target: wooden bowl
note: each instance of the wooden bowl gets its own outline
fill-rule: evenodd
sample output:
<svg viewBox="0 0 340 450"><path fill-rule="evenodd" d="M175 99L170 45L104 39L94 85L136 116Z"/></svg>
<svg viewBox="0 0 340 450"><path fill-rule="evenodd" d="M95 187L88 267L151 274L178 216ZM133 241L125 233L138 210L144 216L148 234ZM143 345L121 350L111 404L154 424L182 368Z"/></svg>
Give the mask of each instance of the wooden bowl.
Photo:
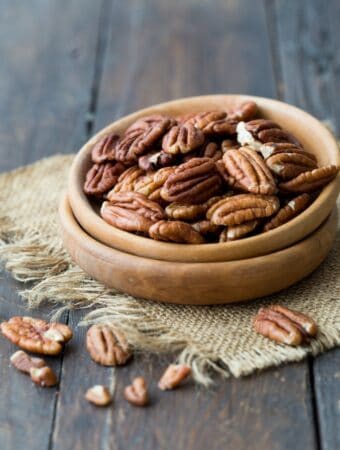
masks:
<svg viewBox="0 0 340 450"><path fill-rule="evenodd" d="M263 256L233 261L204 263L164 261L142 257L114 249L97 241L84 231L76 221L66 196L61 202L59 211L64 245L75 262L87 273L107 286L129 294L147 299L180 304L202 305L230 303L253 299L282 290L311 273L323 260L331 247L336 231L336 211L315 231L304 240L288 248Z"/></svg>
<svg viewBox="0 0 340 450"><path fill-rule="evenodd" d="M91 164L90 155L94 144L98 138L109 132L121 133L139 117L151 114L162 113L172 116L205 110L217 109L230 110L235 105L247 100L253 100L257 102L262 116L274 120L294 134L308 150L316 155L320 165L340 164L339 152L336 141L329 131L314 117L295 107L275 100L252 96L232 95L214 95L186 98L156 105L139 111L122 118L106 127L85 144L76 157L70 171L68 191L70 204L77 220L84 230L97 240L113 248L143 257L169 261L188 262L206 262L229 261L264 255L285 248L302 239L319 227L334 207L340 184L339 176L323 189L311 206L296 218L278 228L265 233L237 241L217 244L187 245L161 242L122 231L106 223L100 216L96 207L83 192L85 176Z"/></svg>

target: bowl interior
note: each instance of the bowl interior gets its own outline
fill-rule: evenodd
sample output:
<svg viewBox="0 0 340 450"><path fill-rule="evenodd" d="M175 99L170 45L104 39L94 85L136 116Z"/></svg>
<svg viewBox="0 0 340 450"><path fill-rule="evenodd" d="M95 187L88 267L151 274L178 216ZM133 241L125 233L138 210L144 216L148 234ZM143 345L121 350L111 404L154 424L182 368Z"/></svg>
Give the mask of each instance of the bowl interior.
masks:
<svg viewBox="0 0 340 450"><path fill-rule="evenodd" d="M230 110L237 104L246 100L253 100L257 102L262 117L272 119L291 132L298 138L307 150L315 154L320 165L339 164L339 152L335 139L322 123L307 113L295 107L275 100L252 96L230 95L215 95L181 99L153 106L136 112L114 122L91 138L77 154L70 171L68 192L72 210L80 225L91 235L102 243L129 253L161 260L194 262L227 261L263 255L287 247L300 240L313 231L326 219L335 203L339 188L340 176L325 187L310 207L293 220L271 231L232 242L214 244L188 245L160 242L120 230L106 223L98 213L98 206L83 193L83 185L86 174L91 165L91 151L98 138L109 132L121 133L138 118L150 114L160 113L175 116L191 112L216 109Z"/></svg>

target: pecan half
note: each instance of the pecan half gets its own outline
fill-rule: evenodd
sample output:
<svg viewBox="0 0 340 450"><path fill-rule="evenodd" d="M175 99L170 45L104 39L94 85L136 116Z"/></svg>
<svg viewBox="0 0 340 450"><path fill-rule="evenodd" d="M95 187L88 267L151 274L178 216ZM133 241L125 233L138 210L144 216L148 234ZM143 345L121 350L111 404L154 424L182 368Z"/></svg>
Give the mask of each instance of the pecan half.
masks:
<svg viewBox="0 0 340 450"><path fill-rule="evenodd" d="M221 179L217 172L214 162L207 158L194 158L178 166L175 170L168 178L161 191L161 197L165 200L171 202L185 202L193 204L198 204L204 202L218 191L221 185Z"/></svg>
<svg viewBox="0 0 340 450"><path fill-rule="evenodd" d="M99 364L106 366L110 366L123 365L131 358L132 354L131 350L126 340L124 333L115 327L102 324L97 324L92 326L91 326L87 332L86 339L86 347L92 359Z"/></svg>
<svg viewBox="0 0 340 450"><path fill-rule="evenodd" d="M137 166L132 166L124 171L119 177L115 186L113 190L113 192L117 193L120 192L129 192L134 191L135 182L141 177L145 175L145 172Z"/></svg>
<svg viewBox="0 0 340 450"><path fill-rule="evenodd" d="M31 368L40 368L46 366L46 364L44 360L40 358L34 357L32 357L25 352L21 350L20 350L16 352L10 357L10 360L13 366L17 369L25 373L29 374Z"/></svg>
<svg viewBox="0 0 340 450"><path fill-rule="evenodd" d="M254 327L256 332L277 342L289 345L296 346L309 341L310 338L316 336L318 330L315 321L309 317L297 311L286 308L279 305L273 305L266 308L260 308L260 309L254 321Z"/></svg>
<svg viewBox="0 0 340 450"><path fill-rule="evenodd" d="M201 130L204 134L206 136L232 135L236 134L236 129L237 121L228 118L226 112L222 111L206 111L199 113L195 114L184 117L184 123L190 123Z"/></svg>
<svg viewBox="0 0 340 450"><path fill-rule="evenodd" d="M85 398L91 403L97 406L105 406L109 405L112 401L112 397L110 392L108 388L106 386L100 385L94 385L86 391Z"/></svg>
<svg viewBox="0 0 340 450"><path fill-rule="evenodd" d="M32 381L42 387L52 387L56 385L58 381L56 376L52 369L47 366L43 366L45 367L39 368L32 367L30 370L30 376Z"/></svg>
<svg viewBox="0 0 340 450"><path fill-rule="evenodd" d="M279 208L279 201L277 197L273 196L269 196L249 194L240 194L233 196L224 198L211 206L207 212L207 218L217 225L221 225L232 226L241 224L261 218L273 215Z"/></svg>
<svg viewBox="0 0 340 450"><path fill-rule="evenodd" d="M246 122L242 121L237 124L237 140L242 146L249 145L256 149L260 148L261 144L259 137L260 132L266 129L276 129L274 128L280 129L279 125L272 121L263 119L258 119L246 123Z"/></svg>
<svg viewBox="0 0 340 450"><path fill-rule="evenodd" d="M257 114L258 112L258 108L256 103L252 101L246 101L248 102L244 102L239 105L233 110L228 114L228 118L233 120L240 121L249 121L253 119Z"/></svg>
<svg viewBox="0 0 340 450"><path fill-rule="evenodd" d="M310 194L304 193L295 198L291 200L283 207L278 211L276 215L271 218L269 222L264 226L264 231L268 231L272 229L276 228L289 221L295 217L308 207L310 200Z"/></svg>
<svg viewBox="0 0 340 450"><path fill-rule="evenodd" d="M158 385L159 389L164 390L171 390L178 387L191 373L191 370L189 366L182 364L170 364L165 371L159 381Z"/></svg>
<svg viewBox="0 0 340 450"><path fill-rule="evenodd" d="M199 233L204 236L207 235L217 233L220 228L220 227L214 224L209 220L203 220L196 222L191 225L193 229Z"/></svg>
<svg viewBox="0 0 340 450"><path fill-rule="evenodd" d="M156 223L150 227L149 232L149 236L154 239L162 241L178 243L195 244L200 244L204 242L204 238L196 231L192 228L190 224L180 221L169 221L163 220Z"/></svg>
<svg viewBox="0 0 340 450"><path fill-rule="evenodd" d="M173 165L176 163L177 159L176 155L170 154L165 152L162 150L160 151L152 152L140 157L138 160L138 165L141 169L146 171L155 170L165 167Z"/></svg>
<svg viewBox="0 0 340 450"><path fill-rule="evenodd" d="M147 405L148 401L148 395L146 383L143 377L138 377L133 380L131 385L127 386L124 390L124 396L127 401L136 406L140 406L142 407Z"/></svg>
<svg viewBox="0 0 340 450"><path fill-rule="evenodd" d="M68 326L60 323L49 323L43 320L25 316L24 317L14 316L9 321L1 323L1 331L3 335L13 343L22 349L30 352L48 355L55 355L61 352L65 343L69 341L72 337L72 331Z"/></svg>
<svg viewBox="0 0 340 450"><path fill-rule="evenodd" d="M209 158L215 162L219 161L222 158L223 154L222 150L220 145L214 142L210 142L208 141L199 149L194 151L187 154L183 157L183 162L186 162L194 158L199 158L204 157Z"/></svg>
<svg viewBox="0 0 340 450"><path fill-rule="evenodd" d="M225 139L224 141L223 139L221 146L222 154L223 154L231 149L236 149L240 147L240 144L236 141L232 139Z"/></svg>
<svg viewBox="0 0 340 450"><path fill-rule="evenodd" d="M84 186L84 192L89 195L100 196L104 194L114 187L119 177L125 170L125 166L121 163L106 162L101 164L94 164L87 174Z"/></svg>
<svg viewBox="0 0 340 450"><path fill-rule="evenodd" d="M188 153L202 145L204 141L204 135L201 130L190 123L185 123L185 124L172 127L163 138L162 143L162 147L165 152L171 154Z"/></svg>
<svg viewBox="0 0 340 450"><path fill-rule="evenodd" d="M115 161L115 147L119 139L119 136L113 133L110 133L97 141L93 148L91 153L92 161L95 163L101 163L109 161Z"/></svg>
<svg viewBox="0 0 340 450"><path fill-rule="evenodd" d="M129 132L141 129L145 130L156 127L163 132L166 132L170 127L175 125L176 122L175 119L162 115L151 115L142 117L136 121L128 127L125 133L129 133Z"/></svg>
<svg viewBox="0 0 340 450"><path fill-rule="evenodd" d="M270 171L261 156L260 156L253 150L242 146L240 149L236 150L231 149L224 154L223 159L227 171L230 175L229 180L230 185L238 189L256 194L273 194L277 192L275 181Z"/></svg>
<svg viewBox="0 0 340 450"><path fill-rule="evenodd" d="M179 220L189 221L194 220L204 215L206 211L205 205L192 205L185 203L181 203L175 202L168 205L165 209L165 213L170 219Z"/></svg>
<svg viewBox="0 0 340 450"><path fill-rule="evenodd" d="M229 226L224 230L221 233L219 238L219 242L226 242L236 240L245 237L255 229L259 223L258 219L253 221L245 222L239 225Z"/></svg>
<svg viewBox="0 0 340 450"><path fill-rule="evenodd" d="M100 212L103 219L108 223L120 229L128 231L147 233L152 224L164 218L165 214L161 206L155 202L150 200L142 194L134 192L124 192L118 193L110 192L108 195L108 201L103 203Z"/></svg>
<svg viewBox="0 0 340 450"><path fill-rule="evenodd" d="M329 165L319 168L315 169L311 171L304 172L300 174L296 177L288 181L279 184L279 189L284 192L294 192L298 193L311 192L318 190L326 185L335 178L339 171L339 167L334 165Z"/></svg>

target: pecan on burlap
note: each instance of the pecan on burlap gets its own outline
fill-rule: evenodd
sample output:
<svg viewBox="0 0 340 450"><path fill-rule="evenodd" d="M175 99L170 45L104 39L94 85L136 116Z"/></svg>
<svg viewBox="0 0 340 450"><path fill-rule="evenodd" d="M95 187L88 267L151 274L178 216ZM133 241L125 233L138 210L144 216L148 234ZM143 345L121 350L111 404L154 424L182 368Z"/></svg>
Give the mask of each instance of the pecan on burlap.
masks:
<svg viewBox="0 0 340 450"><path fill-rule="evenodd" d="M119 138L118 134L110 133L99 139L95 144L92 150L91 155L92 161L95 163L101 163L109 161L115 161L115 148Z"/></svg>
<svg viewBox="0 0 340 450"><path fill-rule="evenodd" d="M301 173L317 168L317 164L316 157L312 154L301 149L301 148L289 143L269 143L261 146L260 151L264 158L266 164L275 175L284 180L287 180L295 177Z"/></svg>
<svg viewBox="0 0 340 450"><path fill-rule="evenodd" d="M108 195L108 201L104 202L101 209L101 215L104 220L111 225L123 230L136 232L147 233L152 224L164 218L165 214L161 206L157 203L148 199L147 197L142 194L134 192L124 192L118 193L110 192Z"/></svg>
<svg viewBox="0 0 340 450"><path fill-rule="evenodd" d="M219 242L226 242L235 240L240 239L247 236L249 234L256 228L260 221L256 220L252 220L254 221L245 222L239 225L229 226L222 231L219 238Z"/></svg>
<svg viewBox="0 0 340 450"><path fill-rule="evenodd" d="M304 193L295 198L291 200L277 212L277 214L270 219L265 225L263 229L265 232L278 227L289 221L298 215L307 208L310 202L310 194Z"/></svg>
<svg viewBox="0 0 340 450"><path fill-rule="evenodd" d="M310 338L316 336L318 329L314 320L304 314L294 310L289 309L279 305L272 305L272 306L261 308L255 318L254 323L254 327L255 331L262 335L279 343L295 346L309 342Z"/></svg>
<svg viewBox="0 0 340 450"><path fill-rule="evenodd" d="M196 231L192 228L190 224L180 221L172 221L162 220L157 222L150 227L149 232L150 237L156 240L164 241L169 242L191 244L201 244L204 242L204 238Z"/></svg>
<svg viewBox="0 0 340 450"><path fill-rule="evenodd" d="M178 125L171 128L164 136L162 142L162 148L166 153L171 154L184 154L192 151L196 149L202 145L204 141L204 135L202 131L189 122L182 125Z"/></svg>
<svg viewBox="0 0 340 450"><path fill-rule="evenodd" d="M280 204L278 198L274 196L270 196L250 194L241 194L224 198L211 206L207 212L207 218L211 220L213 224L220 225L230 226L239 225L257 219L272 216L279 208Z"/></svg>
<svg viewBox="0 0 340 450"><path fill-rule="evenodd" d="M199 204L204 202L216 193L220 189L221 183L221 178L217 172L214 162L207 158L194 158L180 165L179 165L166 181L161 191L161 197L168 202L186 202L192 204Z"/></svg>
<svg viewBox="0 0 340 450"><path fill-rule="evenodd" d="M317 190L323 187L331 181L336 177L339 171L339 166L331 165L318 168L311 171L304 172L300 174L296 177L288 181L279 184L279 189L283 192L290 192L297 193L312 192Z"/></svg>
<svg viewBox="0 0 340 450"><path fill-rule="evenodd" d="M226 152L223 157L223 161L229 175L228 180L230 186L240 190L256 194L262 194L269 195L277 193L277 188L273 176L264 161L262 157L257 154L257 152L250 148L242 147L239 149L232 149Z"/></svg>
<svg viewBox="0 0 340 450"><path fill-rule="evenodd" d="M115 186L121 174L125 171L126 167L122 163L116 162L106 162L101 164L94 164L91 168L87 173L86 178L84 185L84 192L89 195L97 196L101 196L107 192Z"/></svg>
<svg viewBox="0 0 340 450"><path fill-rule="evenodd" d="M55 355L61 352L65 343L69 341L72 337L72 330L65 324L53 322L49 323L44 320L25 316L15 316L5 322L2 322L0 326L2 334L13 343L22 349L33 353L37 353L47 355Z"/></svg>
<svg viewBox="0 0 340 450"><path fill-rule="evenodd" d="M88 330L86 336L86 347L92 359L99 364L106 366L124 365L132 356L132 352L126 340L124 333L116 327L103 324L94 324Z"/></svg>

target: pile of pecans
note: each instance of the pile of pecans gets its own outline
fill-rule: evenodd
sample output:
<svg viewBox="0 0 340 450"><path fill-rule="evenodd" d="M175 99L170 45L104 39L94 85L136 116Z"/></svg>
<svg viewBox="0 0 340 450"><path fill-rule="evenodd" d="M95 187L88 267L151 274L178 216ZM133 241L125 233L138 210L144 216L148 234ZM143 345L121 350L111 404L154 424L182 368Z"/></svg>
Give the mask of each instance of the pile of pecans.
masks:
<svg viewBox="0 0 340 450"><path fill-rule="evenodd" d="M65 344L72 338L72 330L67 325L59 323L49 323L41 319L16 316L7 321L1 323L0 328L3 335L14 344L18 345L21 349L13 354L10 359L13 366L20 371L30 375L32 381L42 387L51 387L56 385L58 381L56 375L43 359L30 356L26 351L39 354L55 356L61 354ZM297 346L309 343L311 339L316 337L318 330L317 325L313 319L302 313L279 305L272 305L260 309L254 319L253 325L256 332L278 343L293 346ZM86 337L86 347L93 361L104 366L123 366L132 358L132 350L127 341L123 332L116 327L106 324L95 324L88 329ZM163 391L175 389L191 375L191 368L184 364L171 364L165 371L158 382L158 388ZM124 390L124 398L134 406L145 407L149 402L149 397L147 383L141 375L132 380L131 384L126 386ZM112 394L107 386L95 385L86 390L85 399L97 406L108 406L112 401Z"/></svg>
<svg viewBox="0 0 340 450"><path fill-rule="evenodd" d="M93 165L88 172L84 186L84 192L102 202L100 215L109 224L120 229L162 241L192 244L233 241L253 234L265 232L278 227L295 217L308 207L320 190L338 174L339 167L332 165L319 167L315 156L304 148L296 137L273 121L258 117L258 108L255 102L245 102L231 112L219 111L206 111L173 118L162 115L153 115L140 118L129 127L122 136L109 134L101 138L94 146L92 152Z"/></svg>

